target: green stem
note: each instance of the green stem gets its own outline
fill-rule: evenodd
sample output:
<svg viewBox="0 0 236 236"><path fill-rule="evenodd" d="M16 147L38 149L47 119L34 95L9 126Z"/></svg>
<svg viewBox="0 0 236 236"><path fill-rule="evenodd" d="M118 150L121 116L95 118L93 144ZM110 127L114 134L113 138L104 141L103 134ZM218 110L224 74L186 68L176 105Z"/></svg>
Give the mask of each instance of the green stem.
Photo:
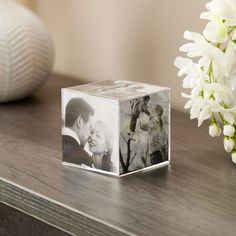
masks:
<svg viewBox="0 0 236 236"><path fill-rule="evenodd" d="M225 121L223 116L219 111L219 115L223 123L224 126L225 122Z"/></svg>
<svg viewBox="0 0 236 236"><path fill-rule="evenodd" d="M212 113L212 124L216 123L216 119L214 113Z"/></svg>
<svg viewBox="0 0 236 236"><path fill-rule="evenodd" d="M208 74L210 79L210 83L214 82L214 76L213 71L212 60L211 62L208 70Z"/></svg>
<svg viewBox="0 0 236 236"><path fill-rule="evenodd" d="M229 27L228 35L232 33L236 28L236 26L232 26L234 27Z"/></svg>
<svg viewBox="0 0 236 236"><path fill-rule="evenodd" d="M222 101L221 104L225 109L228 109L227 103L226 105L224 101Z"/></svg>

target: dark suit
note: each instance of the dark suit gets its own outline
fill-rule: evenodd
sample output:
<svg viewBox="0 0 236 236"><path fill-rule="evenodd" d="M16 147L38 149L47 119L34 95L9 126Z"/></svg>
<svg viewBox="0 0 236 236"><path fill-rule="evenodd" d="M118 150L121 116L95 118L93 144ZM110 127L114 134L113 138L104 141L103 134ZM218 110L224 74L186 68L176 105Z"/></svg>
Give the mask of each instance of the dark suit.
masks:
<svg viewBox="0 0 236 236"><path fill-rule="evenodd" d="M63 161L66 162L80 165L83 164L88 165L86 166L92 167L92 158L78 143L75 139L70 136L66 135L62 135L63 154Z"/></svg>

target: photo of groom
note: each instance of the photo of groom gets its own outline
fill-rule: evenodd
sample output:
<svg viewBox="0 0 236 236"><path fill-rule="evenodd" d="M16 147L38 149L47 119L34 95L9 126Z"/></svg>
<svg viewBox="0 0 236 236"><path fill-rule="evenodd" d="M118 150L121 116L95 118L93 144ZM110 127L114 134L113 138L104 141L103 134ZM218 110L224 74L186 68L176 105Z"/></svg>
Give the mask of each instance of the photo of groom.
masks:
<svg viewBox="0 0 236 236"><path fill-rule="evenodd" d="M62 130L63 155L63 162L66 162L81 165L85 165L91 168L93 163L92 158L84 149L85 145L87 142L90 135L90 131L92 122L92 118L94 114L94 110L84 99L80 98L73 98L66 104L65 117L65 122L64 126Z"/></svg>

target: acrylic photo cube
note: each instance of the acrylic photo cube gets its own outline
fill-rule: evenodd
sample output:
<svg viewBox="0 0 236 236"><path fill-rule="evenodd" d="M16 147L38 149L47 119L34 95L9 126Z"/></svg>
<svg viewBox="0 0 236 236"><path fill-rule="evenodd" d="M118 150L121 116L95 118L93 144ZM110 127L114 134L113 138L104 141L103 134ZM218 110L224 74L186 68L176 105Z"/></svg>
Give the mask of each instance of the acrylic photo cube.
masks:
<svg viewBox="0 0 236 236"><path fill-rule="evenodd" d="M62 89L62 121L63 119L62 134L63 164L69 166L75 167L117 176L122 176L149 168L157 167L161 167L169 164L170 160L170 89L166 87L157 86L141 83L119 80L108 80Z"/></svg>

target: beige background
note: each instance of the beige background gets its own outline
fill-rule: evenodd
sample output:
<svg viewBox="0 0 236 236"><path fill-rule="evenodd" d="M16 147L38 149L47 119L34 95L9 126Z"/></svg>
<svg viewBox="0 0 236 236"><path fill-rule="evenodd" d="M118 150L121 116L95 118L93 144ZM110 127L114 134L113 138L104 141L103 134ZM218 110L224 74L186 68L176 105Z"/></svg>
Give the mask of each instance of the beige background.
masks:
<svg viewBox="0 0 236 236"><path fill-rule="evenodd" d="M175 57L179 55L178 47L184 43L183 34L184 30L202 31L205 22L199 19L199 15L205 8L206 0L110 0L17 0L32 9L38 14L48 27L53 37L56 51L55 72L75 77L76 78L90 81L114 78L141 81L171 87L172 93L172 106L176 109L183 110L185 100L180 95L182 88L182 79L176 77L177 71L173 64Z"/></svg>

